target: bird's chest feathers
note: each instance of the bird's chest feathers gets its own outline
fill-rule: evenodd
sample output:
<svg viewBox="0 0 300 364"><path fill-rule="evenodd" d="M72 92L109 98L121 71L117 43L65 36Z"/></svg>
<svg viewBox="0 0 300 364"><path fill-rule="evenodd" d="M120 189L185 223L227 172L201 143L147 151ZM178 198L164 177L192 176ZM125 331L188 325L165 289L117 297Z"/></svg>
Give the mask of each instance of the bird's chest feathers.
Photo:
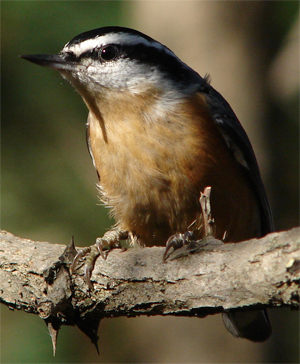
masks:
<svg viewBox="0 0 300 364"><path fill-rule="evenodd" d="M94 163L100 177L100 183L104 201L118 211L118 206L123 208L136 209L138 205L143 209L152 208L165 209L162 205L173 204L174 206L165 206L166 210L173 209L179 199L194 193L198 196L199 192L198 180L200 172L195 170L199 164L199 153L202 136L197 124L189 116L182 113L182 104L163 105L154 99L137 98L133 100L125 97L114 103L101 103L99 110L101 114L101 121L94 113L90 113L88 123L89 144ZM170 112L163 112L167 108Z"/></svg>

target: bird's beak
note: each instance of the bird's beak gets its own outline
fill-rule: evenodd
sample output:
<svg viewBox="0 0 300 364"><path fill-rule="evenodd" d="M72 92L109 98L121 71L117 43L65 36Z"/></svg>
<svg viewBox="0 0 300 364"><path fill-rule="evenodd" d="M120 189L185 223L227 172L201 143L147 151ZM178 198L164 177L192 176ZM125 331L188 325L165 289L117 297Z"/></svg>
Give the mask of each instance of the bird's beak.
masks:
<svg viewBox="0 0 300 364"><path fill-rule="evenodd" d="M40 55L20 55L21 59L22 58L38 65L50 68L55 69L59 71L75 71L76 69L77 63L75 62L71 62L66 60L64 56L60 54L44 54Z"/></svg>

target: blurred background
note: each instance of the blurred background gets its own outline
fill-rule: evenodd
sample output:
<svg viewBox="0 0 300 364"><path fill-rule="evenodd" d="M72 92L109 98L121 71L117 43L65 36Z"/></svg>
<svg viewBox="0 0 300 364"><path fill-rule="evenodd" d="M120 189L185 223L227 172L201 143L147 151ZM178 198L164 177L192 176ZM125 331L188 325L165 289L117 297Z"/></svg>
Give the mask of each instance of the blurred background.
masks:
<svg viewBox="0 0 300 364"><path fill-rule="evenodd" d="M89 246L112 225L104 208L98 205L96 186L97 178L86 147L85 130L87 111L79 95L54 71L35 66L18 58L19 54L42 53L56 53L74 36L84 31L109 25L134 27L165 44L183 60L203 76L209 72L213 85L230 103L246 130L253 144L274 213L276 230L284 230L299 225L298 173L299 83L299 3L295 1L41 1L1 1L2 99L2 204L1 228L24 238L67 245L74 234L76 245ZM9 310L1 304L1 363L149 362L224 363L295 363L299 361L299 313L288 309L269 310L274 332L269 342L258 344L232 338L223 327L220 315L205 318L153 317L106 319L102 321L98 333L100 337L100 357L83 333L72 327L63 327L58 338L57 356L53 359L51 341L44 323L36 316Z"/></svg>

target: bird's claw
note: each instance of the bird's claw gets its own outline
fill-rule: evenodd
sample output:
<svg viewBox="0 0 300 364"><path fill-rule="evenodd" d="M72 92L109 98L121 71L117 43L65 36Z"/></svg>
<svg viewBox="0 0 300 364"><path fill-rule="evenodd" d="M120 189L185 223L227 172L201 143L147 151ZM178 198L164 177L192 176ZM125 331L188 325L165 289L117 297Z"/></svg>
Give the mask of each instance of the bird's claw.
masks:
<svg viewBox="0 0 300 364"><path fill-rule="evenodd" d="M109 252L113 249L117 248L121 248L119 238L115 236L109 236L106 238L97 238L95 244L99 253L104 260L106 260Z"/></svg>
<svg viewBox="0 0 300 364"><path fill-rule="evenodd" d="M168 254L171 248L173 248L173 251L179 249L185 245L189 244L192 240L194 240L193 232L192 231L188 231L184 233L185 234L179 233L175 234L169 237L169 238L166 243L166 248L163 257L163 262L166 262L167 259L170 254Z"/></svg>
<svg viewBox="0 0 300 364"><path fill-rule="evenodd" d="M73 260L73 261L70 268L71 273L73 273L75 271L75 267L79 259L83 257L89 253L90 253L91 249L91 247L86 247L82 249L78 252L77 253Z"/></svg>
<svg viewBox="0 0 300 364"><path fill-rule="evenodd" d="M93 286L91 282L91 278L95 263L99 255L106 261L108 254L111 250L116 248L120 248L120 239L126 239L128 235L125 231L112 230L107 232L106 232L102 238L97 238L95 244L91 246L84 248L78 252L73 261L70 269L72 273L73 273L80 258L86 257L85 262L84 273L85 279L89 289L92 290Z"/></svg>

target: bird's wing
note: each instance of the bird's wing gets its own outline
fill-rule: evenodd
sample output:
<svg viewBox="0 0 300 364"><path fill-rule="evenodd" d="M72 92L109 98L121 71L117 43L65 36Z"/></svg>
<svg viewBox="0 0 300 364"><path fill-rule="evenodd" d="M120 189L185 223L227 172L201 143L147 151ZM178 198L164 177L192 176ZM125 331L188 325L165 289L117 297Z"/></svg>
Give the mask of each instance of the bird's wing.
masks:
<svg viewBox="0 0 300 364"><path fill-rule="evenodd" d="M252 146L246 133L232 109L226 100L207 82L202 82L199 91L204 95L212 116L233 156L242 167L246 175L254 189L259 201L262 221L262 236L274 230L274 226L272 214L257 162ZM204 81L208 81L205 77Z"/></svg>

